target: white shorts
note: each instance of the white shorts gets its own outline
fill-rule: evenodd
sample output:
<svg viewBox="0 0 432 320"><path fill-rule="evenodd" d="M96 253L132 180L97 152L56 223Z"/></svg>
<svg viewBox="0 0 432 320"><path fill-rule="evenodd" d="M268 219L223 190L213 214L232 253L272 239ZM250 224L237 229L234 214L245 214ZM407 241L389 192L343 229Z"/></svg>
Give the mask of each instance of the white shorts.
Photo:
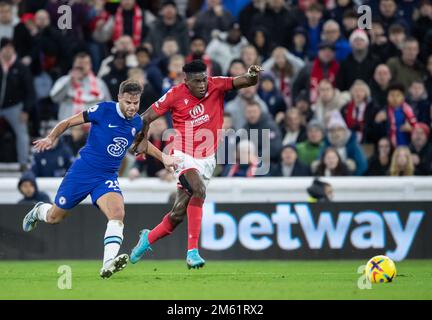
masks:
<svg viewBox="0 0 432 320"><path fill-rule="evenodd" d="M202 178L206 186L207 186L212 176L216 166L216 160L215 155L205 158L195 158L178 150L174 150L173 156L177 157L182 161L178 165L174 173L178 183L180 184L179 178L184 172L188 170L193 169L197 170Z"/></svg>

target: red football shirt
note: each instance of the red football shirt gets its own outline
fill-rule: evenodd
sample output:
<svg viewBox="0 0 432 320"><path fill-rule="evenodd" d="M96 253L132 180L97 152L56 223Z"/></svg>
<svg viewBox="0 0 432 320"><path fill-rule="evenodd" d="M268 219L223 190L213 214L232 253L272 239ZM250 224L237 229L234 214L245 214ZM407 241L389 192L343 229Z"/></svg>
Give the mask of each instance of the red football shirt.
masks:
<svg viewBox="0 0 432 320"><path fill-rule="evenodd" d="M219 135L223 122L224 100L224 93L229 90L233 89L233 77L208 77L208 88L204 98L199 99L192 95L184 82L173 87L155 103L151 106L158 115L162 115L169 111L172 114L173 126L176 132L174 140L174 149L178 150L197 158L209 157L216 152L218 145Z"/></svg>

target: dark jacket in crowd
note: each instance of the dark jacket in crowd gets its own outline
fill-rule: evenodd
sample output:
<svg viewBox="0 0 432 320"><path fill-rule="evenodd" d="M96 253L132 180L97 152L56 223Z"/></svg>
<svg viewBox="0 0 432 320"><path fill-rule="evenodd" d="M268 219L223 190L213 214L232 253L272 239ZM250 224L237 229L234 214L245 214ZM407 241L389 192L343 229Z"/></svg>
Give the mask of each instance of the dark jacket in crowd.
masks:
<svg viewBox="0 0 432 320"><path fill-rule="evenodd" d="M186 56L188 52L189 48L189 38L187 25L185 21L179 15L174 25L170 26L165 25L161 19L156 20L153 25L147 37L147 41L150 42L153 48L155 56L161 56L162 51L161 50L162 44L165 38L170 37L175 38L179 46L180 52L182 55Z"/></svg>
<svg viewBox="0 0 432 320"><path fill-rule="evenodd" d="M336 85L339 90L344 91L348 91L355 80L360 79L368 83L373 76L375 68L379 64L379 60L376 56L369 52L365 59L360 62L355 59L352 52L348 57L340 63L340 67L336 77Z"/></svg>
<svg viewBox="0 0 432 320"><path fill-rule="evenodd" d="M33 79L30 71L27 67L17 60L10 68L7 74L4 73L3 68L0 68L0 88L5 87L5 91L4 96L0 95L0 109L5 109L21 103L23 104L23 111L30 112L33 106L35 95L33 84Z"/></svg>
<svg viewBox="0 0 432 320"><path fill-rule="evenodd" d="M41 201L46 203L50 203L51 201L48 195L44 192L38 190L38 186L34 175L31 171L24 172L18 183L18 188L21 193L20 187L23 183L27 181L33 184L35 191L33 195L29 197L25 197L20 200L19 200L18 204L36 204L36 203Z"/></svg>
<svg viewBox="0 0 432 320"><path fill-rule="evenodd" d="M56 147L34 155L32 166L32 170L36 177L63 177L69 168L72 163L74 159L73 154L67 145L60 139Z"/></svg>
<svg viewBox="0 0 432 320"><path fill-rule="evenodd" d="M102 79L105 83L107 86L110 93L111 97L117 97L119 91L120 83L128 79L128 68L126 67L122 69L118 69L115 67L113 62L112 62L110 63L109 64L110 72L104 76L103 75Z"/></svg>
<svg viewBox="0 0 432 320"><path fill-rule="evenodd" d="M365 174L367 176L387 176L390 168L390 162L392 161L389 161L387 165L382 165L379 160L379 156L377 155L373 155L368 161L368 169Z"/></svg>
<svg viewBox="0 0 432 320"><path fill-rule="evenodd" d="M420 159L420 163L416 166L415 167L415 175L419 175L423 176L432 174L432 145L428 142L421 150L417 152L413 145L411 143L409 147L411 153L417 155Z"/></svg>
<svg viewBox="0 0 432 320"><path fill-rule="evenodd" d="M293 169L290 176L292 177L311 176L311 171L309 167L297 159L293 167ZM282 163L279 163L273 167L271 172L271 176L280 177L284 176L283 173L283 167Z"/></svg>
<svg viewBox="0 0 432 320"><path fill-rule="evenodd" d="M224 9L221 17L217 16L212 9L207 10L199 12L196 17L196 21L194 25L194 34L203 37L207 43L211 40L211 33L213 30L228 31L230 28L234 20L230 12Z"/></svg>
<svg viewBox="0 0 432 320"><path fill-rule="evenodd" d="M247 123L244 127L248 132L249 137L250 139L250 129L259 129L259 136L257 150L258 148L258 155L262 155L263 141L265 137L261 135L263 129L270 129L270 159L273 161L278 161L279 159L280 151L282 147L282 142L281 135L280 131L278 127L271 117L267 114L263 113L259 121L255 124L251 124Z"/></svg>

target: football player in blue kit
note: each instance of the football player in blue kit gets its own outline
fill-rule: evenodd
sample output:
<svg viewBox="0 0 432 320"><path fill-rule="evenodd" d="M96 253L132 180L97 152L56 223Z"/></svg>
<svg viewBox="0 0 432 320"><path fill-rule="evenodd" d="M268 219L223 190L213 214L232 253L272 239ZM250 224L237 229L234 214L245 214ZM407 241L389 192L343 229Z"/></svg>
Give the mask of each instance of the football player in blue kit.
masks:
<svg viewBox="0 0 432 320"><path fill-rule="evenodd" d="M80 158L75 161L66 174L57 192L54 204L39 202L25 217L23 221L23 230L28 232L34 229L39 220L53 225L61 222L68 214L70 210L90 195L93 203L106 215L108 221L104 239L104 252L103 265L100 271L101 278L108 278L115 273L124 269L129 259L127 254L117 255L123 240L124 201L117 178L120 165L135 137L136 133L141 131L142 121L137 112L139 108L140 98L143 89L139 82L132 80L127 80L121 83L118 96L118 102L102 102L81 113L59 122L46 138L34 141L35 151L41 152L52 147L56 139L69 128L75 126L90 122L91 127L87 143L80 151ZM175 165L175 159L163 153L153 145L149 145L149 151L152 156L163 162L166 168L171 171Z"/></svg>

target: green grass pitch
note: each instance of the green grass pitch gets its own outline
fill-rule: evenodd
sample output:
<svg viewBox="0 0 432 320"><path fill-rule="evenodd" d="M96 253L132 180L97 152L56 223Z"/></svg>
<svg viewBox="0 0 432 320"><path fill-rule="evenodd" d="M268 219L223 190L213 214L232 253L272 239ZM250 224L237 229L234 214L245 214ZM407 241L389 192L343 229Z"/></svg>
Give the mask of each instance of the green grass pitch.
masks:
<svg viewBox="0 0 432 320"><path fill-rule="evenodd" d="M336 261L209 261L203 270L187 270L184 260L160 261L153 260L143 261L135 265L128 265L126 269L107 280L100 279L98 273L101 261L76 261L0 261L0 299L207 299L423 299L432 299L432 260L408 260L397 263L398 275L393 283L372 285L372 289L359 289L357 285L360 276L357 272L359 266L367 261L350 260ZM57 272L60 265L69 265L72 271L72 288L68 290L60 290L57 285L60 276Z"/></svg>

